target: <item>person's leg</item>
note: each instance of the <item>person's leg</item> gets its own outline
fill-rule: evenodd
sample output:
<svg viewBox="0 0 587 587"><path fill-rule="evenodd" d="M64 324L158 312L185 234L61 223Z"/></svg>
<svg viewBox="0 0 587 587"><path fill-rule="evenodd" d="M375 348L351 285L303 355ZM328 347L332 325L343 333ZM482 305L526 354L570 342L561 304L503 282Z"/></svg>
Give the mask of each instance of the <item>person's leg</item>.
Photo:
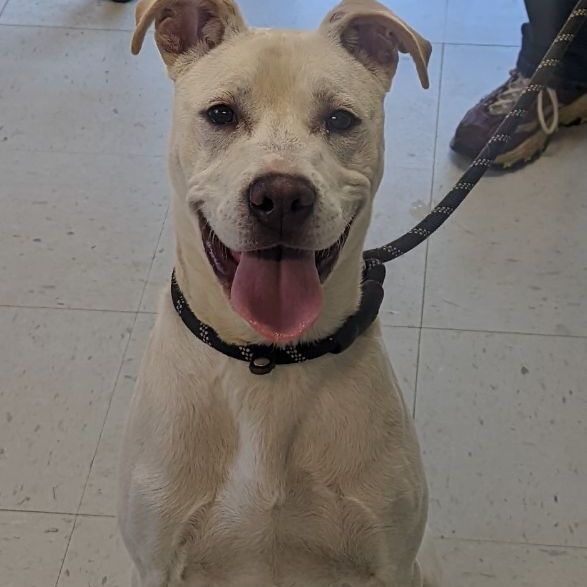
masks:
<svg viewBox="0 0 587 587"><path fill-rule="evenodd" d="M525 77L530 78L576 4L576 0L524 0L530 21L522 26L522 47L518 57L517 69ZM587 87L587 26L584 26L569 49L557 73L557 77L552 86L558 88Z"/></svg>
<svg viewBox="0 0 587 587"><path fill-rule="evenodd" d="M527 87L531 76L576 4L576 0L525 0L529 15L529 22L523 26L523 45L519 55L517 68L510 72L510 78L468 111L459 125L451 142L451 149L472 159L477 156ZM495 166L504 169L518 168L539 157L547 147L551 136L561 127L587 122L587 24L572 44L548 90L542 92L541 98L527 113L513 136L495 161Z"/></svg>

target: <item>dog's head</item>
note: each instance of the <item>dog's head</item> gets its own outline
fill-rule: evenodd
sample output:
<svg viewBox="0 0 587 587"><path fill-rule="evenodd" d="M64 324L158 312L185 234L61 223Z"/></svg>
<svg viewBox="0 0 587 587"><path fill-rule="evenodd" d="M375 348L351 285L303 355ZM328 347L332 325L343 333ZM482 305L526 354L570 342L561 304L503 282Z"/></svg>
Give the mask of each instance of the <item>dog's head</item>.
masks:
<svg viewBox="0 0 587 587"><path fill-rule="evenodd" d="M432 46L384 6L372 0L346 0L328 14L317 31L306 32L248 29L233 0L141 0L137 8L137 26L131 50L138 54L149 26L155 22L155 39L176 88L171 149L173 182L179 200L174 202L178 241L199 241L196 253L206 257L220 287L234 310L268 341L281 342L301 338L323 313L323 296L327 288L350 291L351 306L358 300L361 249L370 218L372 200L382 176L383 129L383 102L397 67L399 51L412 55L423 87L428 87L427 65Z"/></svg>

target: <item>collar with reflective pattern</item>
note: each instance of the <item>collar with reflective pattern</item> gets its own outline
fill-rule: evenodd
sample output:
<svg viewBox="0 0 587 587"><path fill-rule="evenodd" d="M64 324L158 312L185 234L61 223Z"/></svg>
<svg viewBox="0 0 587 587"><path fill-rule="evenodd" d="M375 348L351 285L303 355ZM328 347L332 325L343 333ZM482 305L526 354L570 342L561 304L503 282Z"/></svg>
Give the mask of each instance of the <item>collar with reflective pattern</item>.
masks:
<svg viewBox="0 0 587 587"><path fill-rule="evenodd" d="M383 298L383 284L385 277L385 266L377 261L368 259L363 273L361 301L358 310L344 322L340 329L327 338L314 342L280 347L269 345L235 345L224 342L212 328L199 320L191 310L177 282L174 270L171 281L171 295L175 309L185 325L198 339L225 355L238 360L248 362L251 373L258 375L268 374L278 365L300 363L329 354L339 354L348 348L376 320Z"/></svg>

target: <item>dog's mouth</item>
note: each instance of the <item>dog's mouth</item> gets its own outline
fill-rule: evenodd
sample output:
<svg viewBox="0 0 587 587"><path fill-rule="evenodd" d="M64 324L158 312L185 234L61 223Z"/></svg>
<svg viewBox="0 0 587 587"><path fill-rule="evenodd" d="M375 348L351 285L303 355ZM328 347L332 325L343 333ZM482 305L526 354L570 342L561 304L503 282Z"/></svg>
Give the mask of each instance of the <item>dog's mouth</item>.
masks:
<svg viewBox="0 0 587 587"><path fill-rule="evenodd" d="M333 269L349 234L350 222L337 242L329 248L318 251L304 250L281 245L252 251L233 251L220 240L202 213L197 211L205 250L210 264L228 296L235 311L266 339L274 343L283 343L298 338L316 322L322 309L322 285Z"/></svg>

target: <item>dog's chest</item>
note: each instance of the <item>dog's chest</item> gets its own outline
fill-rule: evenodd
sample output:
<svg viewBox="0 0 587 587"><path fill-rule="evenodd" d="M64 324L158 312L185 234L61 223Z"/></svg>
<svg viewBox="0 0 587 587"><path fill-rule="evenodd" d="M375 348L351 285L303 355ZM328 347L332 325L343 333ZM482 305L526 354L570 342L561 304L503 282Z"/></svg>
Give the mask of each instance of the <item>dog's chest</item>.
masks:
<svg viewBox="0 0 587 587"><path fill-rule="evenodd" d="M190 541L187 575L193 578L194 586L202 585L235 586L248 585L242 578L250 576L251 586L280 585L280 577L297 578L299 582L287 584L309 587L328 585L364 585L381 564L377 557L382 542L373 520L377 518L369 505L358 496L345 494L336 481L336 475L328 471L315 471L305 465L294 430L281 430L273 436L265 424L241 416L238 420L238 448L213 499L207 506L195 539ZM208 583L214 577L217 582Z"/></svg>

